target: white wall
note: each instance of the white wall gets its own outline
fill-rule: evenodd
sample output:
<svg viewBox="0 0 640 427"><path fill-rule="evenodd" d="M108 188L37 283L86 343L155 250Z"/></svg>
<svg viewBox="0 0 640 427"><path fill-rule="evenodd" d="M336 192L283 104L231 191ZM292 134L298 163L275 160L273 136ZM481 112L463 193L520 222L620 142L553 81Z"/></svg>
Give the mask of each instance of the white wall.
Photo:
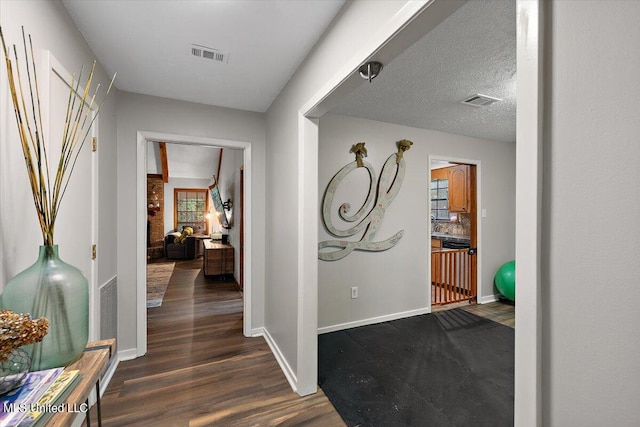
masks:
<svg viewBox="0 0 640 427"><path fill-rule="evenodd" d="M14 275L36 261L38 247L42 241L17 133L13 108L8 92L4 55L0 54L2 61L0 76L0 243L0 289ZM31 34L39 66L43 65L41 52L49 49L54 57L70 72L78 72L82 65L90 66L95 57L59 1L10 1L1 0L0 5L0 23L7 42L22 46L20 28L23 24L26 32ZM117 94L115 89L109 96L100 113L98 135L99 142L98 161L98 243L98 287L116 276L116 180L113 172L116 168L116 124L115 109ZM60 244L61 256L64 260L64 245L72 245L78 233L90 233L90 230L67 229L61 226L56 228L55 242ZM109 78L98 63L94 78L106 88L109 82ZM75 200L66 197L62 202L63 206L71 205L88 206L86 200Z"/></svg>
<svg viewBox="0 0 640 427"><path fill-rule="evenodd" d="M481 187L480 200L487 213L481 224L482 296L494 295L493 276L501 264L515 258L515 144L491 141L446 133L336 115L324 115L320 121L319 174L319 205L329 182L341 167L354 160L354 155L349 152L352 144L365 140L368 155L365 160L371 163L378 177L387 158L397 151L395 142L401 139L410 139L415 144L405 153L406 173L402 187L393 202L387 209L376 239L380 241L390 237L401 229L405 234L395 247L378 253L355 251L343 259L335 261L320 261L318 291L319 296L318 327L323 328L384 316L395 315L429 308L430 288L427 264L430 251L428 210L429 194L428 174L429 168L428 155L439 155L480 161ZM336 208L344 202L350 202L353 214L361 206L369 187L368 174L364 170L352 172L336 194L334 204ZM321 222L319 229L319 241L336 239L327 232ZM359 297L351 300L350 289L353 285L359 287ZM344 240L357 241L361 234Z"/></svg>
<svg viewBox="0 0 640 427"><path fill-rule="evenodd" d="M234 277L239 281L240 261L240 207L241 203L240 186L240 168L243 164L243 153L241 150L229 149L224 149L220 173L220 181L219 185L221 198L223 202L229 199L232 201L232 209L226 212L227 216L230 216L230 224L231 228L227 230L222 229L222 232L229 235L229 242L234 248Z"/></svg>
<svg viewBox="0 0 640 427"><path fill-rule="evenodd" d="M170 143L166 145L166 153L169 173L170 177L183 178L210 178L217 169L219 158L220 148L208 146L177 144ZM147 141L147 174L162 174L161 155L160 157L159 143L155 141Z"/></svg>
<svg viewBox="0 0 640 427"><path fill-rule="evenodd" d="M137 131L146 131L189 136L213 138L252 142L252 160L251 169L253 178L252 199L252 285L253 301L263 301L264 282L265 212L265 140L263 115L259 114L122 92L117 105L118 124L118 236L136 236L136 159ZM118 273L121 286L119 296L119 349L133 350L137 349L136 328L130 326L136 324L136 248L129 237L118 242ZM263 305L255 302L252 306L251 318L255 328L263 324Z"/></svg>
<svg viewBox="0 0 640 427"><path fill-rule="evenodd" d="M267 154L267 246L265 308L265 326L277 349L280 359L295 387L300 374L311 373L314 355L309 355L303 362L310 366L299 370L299 351L298 332L304 326L299 319L298 269L299 235L298 189L301 172L298 168L299 111L304 104L324 86L375 33L374 29L393 19L394 15L407 3L403 1L385 2L355 1L347 3L272 105L267 112L266 121L267 142L269 147ZM304 381L309 389L311 381ZM303 393L309 392L306 388Z"/></svg>
<svg viewBox="0 0 640 427"><path fill-rule="evenodd" d="M547 2L546 33L548 46L545 58L545 121L542 258L542 296L543 318L542 343L542 404L543 426L638 426L640 422L640 309L640 261L640 111L637 101L640 97L640 1L598 1L566 2Z"/></svg>
<svg viewBox="0 0 640 427"><path fill-rule="evenodd" d="M176 188L185 189L206 189L208 194L209 179L185 178L170 178L168 182L164 184L164 233L165 234L175 229L174 222L174 191ZM211 205L210 197L209 198L209 202ZM182 231L181 229L177 231Z"/></svg>

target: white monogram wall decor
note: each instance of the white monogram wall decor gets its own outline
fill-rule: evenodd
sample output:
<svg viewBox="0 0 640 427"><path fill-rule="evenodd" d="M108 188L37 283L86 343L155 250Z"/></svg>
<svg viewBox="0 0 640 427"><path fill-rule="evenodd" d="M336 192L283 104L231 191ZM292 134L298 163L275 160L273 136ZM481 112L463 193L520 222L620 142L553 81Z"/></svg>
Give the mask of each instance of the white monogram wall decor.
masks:
<svg viewBox="0 0 640 427"><path fill-rule="evenodd" d="M356 160L344 166L330 181L325 192L322 207L322 215L325 226L330 233L338 238L354 236L365 229L361 241L331 240L320 242L318 246L318 258L325 261L332 261L344 258L354 250L358 250L375 252L387 250L394 246L403 236L404 230L399 231L389 238L383 241L373 241L383 219L385 210L392 202L399 191L402 184L405 172L405 162L402 154L408 150L413 143L408 140L397 141L398 151L390 156L383 165L379 181L377 181L375 172L371 164L363 159L367 154L364 142L360 142L351 147L351 152L355 154ZM333 224L331 218L331 208L336 190L347 175L358 167L364 167L368 171L370 182L368 194L363 204L355 214L350 215L351 205L346 202L339 206L338 215L343 221L357 224L345 230L337 229ZM332 251L322 250L336 248Z"/></svg>

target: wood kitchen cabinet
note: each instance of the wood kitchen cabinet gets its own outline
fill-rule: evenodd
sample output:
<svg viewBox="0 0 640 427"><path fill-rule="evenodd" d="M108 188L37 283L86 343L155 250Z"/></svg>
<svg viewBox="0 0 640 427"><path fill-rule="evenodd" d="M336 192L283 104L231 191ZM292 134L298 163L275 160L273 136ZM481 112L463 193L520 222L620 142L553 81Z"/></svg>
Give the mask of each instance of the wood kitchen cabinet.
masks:
<svg viewBox="0 0 640 427"><path fill-rule="evenodd" d="M232 245L224 243L215 243L210 240L204 240L204 275L214 275L219 276L223 275L228 276L233 276L234 272L234 249Z"/></svg>
<svg viewBox="0 0 640 427"><path fill-rule="evenodd" d="M433 239L432 237L431 241L431 245L432 249L435 248L437 249L442 248L442 241L439 239Z"/></svg>
<svg viewBox="0 0 640 427"><path fill-rule="evenodd" d="M449 207L449 212L467 213L471 212L470 181L470 166L465 164L448 167L448 173L449 193L448 197Z"/></svg>

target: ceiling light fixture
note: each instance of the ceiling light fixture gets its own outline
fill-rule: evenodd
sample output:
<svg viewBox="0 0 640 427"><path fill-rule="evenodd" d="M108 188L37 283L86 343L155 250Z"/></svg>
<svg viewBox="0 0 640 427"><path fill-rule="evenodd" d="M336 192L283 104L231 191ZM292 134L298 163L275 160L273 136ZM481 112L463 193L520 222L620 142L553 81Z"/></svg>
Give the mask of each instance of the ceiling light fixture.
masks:
<svg viewBox="0 0 640 427"><path fill-rule="evenodd" d="M381 71L383 67L382 63L375 61L371 61L364 64L359 68L359 72L361 77L368 80L370 82L376 77L378 76Z"/></svg>

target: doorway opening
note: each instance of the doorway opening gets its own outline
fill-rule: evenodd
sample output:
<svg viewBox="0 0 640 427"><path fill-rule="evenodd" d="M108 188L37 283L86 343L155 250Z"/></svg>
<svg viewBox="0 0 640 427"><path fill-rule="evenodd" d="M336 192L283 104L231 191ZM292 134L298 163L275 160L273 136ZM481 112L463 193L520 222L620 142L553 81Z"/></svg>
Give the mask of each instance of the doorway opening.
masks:
<svg viewBox="0 0 640 427"><path fill-rule="evenodd" d="M148 205L147 182L147 163L148 159L147 144L151 141L160 141L179 144L183 146L203 146L234 149L242 151L240 162L245 165L251 165L251 143L247 142L151 132L145 132L139 131L137 138L137 161L136 170L137 182L136 191L137 197L136 222L137 226L136 251L136 298L137 326L136 330L137 342L136 358L147 353L147 321L146 290L147 227ZM244 185L243 216L240 222L244 223L244 231L243 241L244 245L243 288L243 335L252 336L251 309L251 234L250 229L251 207L251 168L246 168L243 175Z"/></svg>
<svg viewBox="0 0 640 427"><path fill-rule="evenodd" d="M476 164L449 159L434 159L430 161L429 203L430 239L430 273L431 303L432 311L453 308L463 303L476 304L478 297L478 204L479 190Z"/></svg>
<svg viewBox="0 0 640 427"><path fill-rule="evenodd" d="M516 247L518 298L525 304L517 311L516 346L515 357L516 363L515 422L533 422L540 419L540 383L539 379L540 355L540 328L539 305L539 253L540 231L539 227L541 156L541 104L542 71L541 62L543 24L541 18L543 10L542 2L519 2L517 4L517 81L518 89L517 112L516 201ZM315 392L317 376L317 262L316 258L318 210L317 203L309 203L309 199L317 201L317 184L318 119L349 91L358 67L385 46L385 40L374 40L362 48L363 55L358 56L330 81L303 106L299 119L300 132L298 161L302 186L308 197L300 197L298 204L302 227L298 241L303 250L299 250L298 265L299 318L297 358L297 392L301 395ZM408 10L403 22L417 23L425 8L418 6L416 10ZM428 5L430 18L436 14L435 6L450 4L452 2L434 2ZM389 25L395 31L400 28Z"/></svg>
<svg viewBox="0 0 640 427"><path fill-rule="evenodd" d="M238 188L240 184L237 169L242 161L241 150L200 145L188 145L155 141L148 142L147 181L147 308L162 306L164 292L168 286L175 265L177 269L188 260L196 273L204 268L205 275L223 274L235 283L239 276L237 262L238 256L234 256L234 248L240 248L238 230L242 223L242 216L233 215L232 200L240 206ZM224 260L205 256L211 255L218 246L207 247L210 240L226 243ZM162 273L159 278L152 278L158 270ZM224 261L224 266L218 265Z"/></svg>

